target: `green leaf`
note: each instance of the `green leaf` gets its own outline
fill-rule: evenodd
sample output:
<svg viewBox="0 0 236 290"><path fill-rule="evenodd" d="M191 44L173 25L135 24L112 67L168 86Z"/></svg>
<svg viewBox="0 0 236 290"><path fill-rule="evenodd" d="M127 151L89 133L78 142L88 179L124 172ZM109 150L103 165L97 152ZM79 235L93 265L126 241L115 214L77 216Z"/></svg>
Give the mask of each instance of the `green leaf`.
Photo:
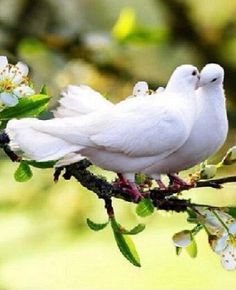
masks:
<svg viewBox="0 0 236 290"><path fill-rule="evenodd" d="M197 255L197 245L195 239L193 239L191 243L185 248L190 257L195 258Z"/></svg>
<svg viewBox="0 0 236 290"><path fill-rule="evenodd" d="M236 218L236 207L230 207L228 208L227 209L227 213L233 217L234 218Z"/></svg>
<svg viewBox="0 0 236 290"><path fill-rule="evenodd" d="M18 104L17 105L13 107L9 107L0 112L0 120L8 120L14 118L20 118L25 117L36 116L38 115L47 108L48 103L50 99L50 97L46 95L40 94L39 94L31 96L20 99Z"/></svg>
<svg viewBox="0 0 236 290"><path fill-rule="evenodd" d="M144 174L140 173L139 173L135 175L135 183L139 185L143 184L145 182L146 178L146 176Z"/></svg>
<svg viewBox="0 0 236 290"><path fill-rule="evenodd" d="M134 244L130 237L126 235L121 234L120 231L120 225L116 222L115 218L111 218L110 220L113 231L114 236L118 247L120 251L127 260L134 265L138 267L141 267L139 255L138 254Z"/></svg>
<svg viewBox="0 0 236 290"><path fill-rule="evenodd" d="M41 87L40 92L40 94L45 95L47 95L47 86L45 84Z"/></svg>
<svg viewBox="0 0 236 290"><path fill-rule="evenodd" d="M181 247L176 246L175 248L176 250L176 254L178 257L181 253L183 248Z"/></svg>
<svg viewBox="0 0 236 290"><path fill-rule="evenodd" d="M4 130L6 128L8 121L9 120L1 120L0 123L0 130Z"/></svg>
<svg viewBox="0 0 236 290"><path fill-rule="evenodd" d="M21 161L20 164L14 174L14 177L16 181L21 182L25 182L29 180L33 175L29 165L24 161Z"/></svg>
<svg viewBox="0 0 236 290"><path fill-rule="evenodd" d="M94 231L99 231L105 228L109 222L109 221L105 223L96 223L94 222L88 218L87 219L87 224L91 230L92 229Z"/></svg>
<svg viewBox="0 0 236 290"><path fill-rule="evenodd" d="M51 161L39 162L32 160L25 160L25 161L27 164L37 168L53 168L56 162L57 161Z"/></svg>
<svg viewBox="0 0 236 290"><path fill-rule="evenodd" d="M136 17L134 8L126 7L124 8L123 8L116 23L115 24L112 29L112 32L113 36L119 40L121 40L127 37L135 27L135 19Z"/></svg>
<svg viewBox="0 0 236 290"><path fill-rule="evenodd" d="M138 204L136 208L136 212L139 216L144 217L151 215L154 211L154 207L152 202L149 198L145 198L141 200Z"/></svg>
<svg viewBox="0 0 236 290"><path fill-rule="evenodd" d="M198 223L198 220L197 215L193 210L189 209L187 209L187 212L188 216L187 221L190 223Z"/></svg>
<svg viewBox="0 0 236 290"><path fill-rule="evenodd" d="M119 231L120 231L120 233L127 235L134 235L138 234L144 230L145 228L145 224L138 224L138 225L133 228L134 229L128 230L127 230L121 227Z"/></svg>

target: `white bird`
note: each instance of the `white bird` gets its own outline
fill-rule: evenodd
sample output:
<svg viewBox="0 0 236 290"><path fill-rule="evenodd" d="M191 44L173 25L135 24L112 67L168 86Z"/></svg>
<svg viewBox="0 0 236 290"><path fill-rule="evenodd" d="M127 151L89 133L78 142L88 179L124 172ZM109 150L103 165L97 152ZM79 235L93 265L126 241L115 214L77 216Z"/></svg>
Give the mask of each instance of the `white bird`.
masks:
<svg viewBox="0 0 236 290"><path fill-rule="evenodd" d="M100 167L123 174L132 188L134 194L137 199L137 188L135 187L133 177L135 172L139 172L149 167L177 150L182 146L187 139L189 135L195 120L196 103L196 99L194 90L198 82L198 70L194 66L188 65L182 65L176 69L172 75L164 92L160 94L158 98L151 98L139 97L135 103L133 99L128 99L113 107L106 111L100 111L88 114L82 117L60 118L45 121L34 119L12 120L8 123L6 131L13 143L17 143L20 148L31 158L39 161L43 161L61 158L69 153L79 153L86 157ZM40 140L44 135L48 135L46 141ZM55 142L51 149L47 143L52 144ZM39 138L33 138L38 134ZM52 141L48 140L52 137Z"/></svg>
<svg viewBox="0 0 236 290"><path fill-rule="evenodd" d="M153 177L162 173L171 174L187 169L205 160L222 146L226 138L228 130L228 123L226 111L224 90L223 88L224 70L219 64L207 64L202 70L200 74L200 81L196 96L197 96L197 117L187 141L178 150L161 160L157 159L155 164L142 170L144 173ZM174 176L175 180L181 184L181 180Z"/></svg>

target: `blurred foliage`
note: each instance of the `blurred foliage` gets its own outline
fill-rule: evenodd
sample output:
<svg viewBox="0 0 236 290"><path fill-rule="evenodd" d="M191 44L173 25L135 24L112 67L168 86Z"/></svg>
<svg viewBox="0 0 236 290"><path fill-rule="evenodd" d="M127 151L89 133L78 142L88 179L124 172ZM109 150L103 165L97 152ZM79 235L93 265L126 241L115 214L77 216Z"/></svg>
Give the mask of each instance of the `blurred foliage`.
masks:
<svg viewBox="0 0 236 290"><path fill-rule="evenodd" d="M231 130L227 142L218 155L213 157L211 161L218 162L224 151L236 143L235 125L236 121L236 22L236 2L226 0L204 1L184 0L131 0L127 1L89 0L0 0L0 53L8 56L13 62L22 59L31 67L31 74L36 84L47 84L48 94L52 95L51 108L55 106L60 90L68 84L86 84L101 92L116 103L130 94L133 84L138 80L147 80L153 89L166 83L171 72L177 65L184 63L192 63L201 68L206 62L218 62L225 68L226 78L225 85L227 96ZM145 288L166 289L232 289L236 283L234 275L222 271L217 259L205 246L206 242L198 236L199 255L197 261L190 261L188 256L175 257L170 237L175 232L186 226L185 215L158 212L144 219L147 226L145 235L134 237L144 262L141 271L127 264L117 252L109 230L92 235L86 227L86 217L103 222L106 218L102 202L72 179L69 183L63 180L54 185L51 169L43 170L31 167L34 177L26 183L15 183L12 175L18 166L2 158L0 168L0 231L1 235L0 242L1 273L0 282L2 289L35 289L35 287L42 289L107 289L124 288L141 289ZM236 200L235 192L232 187L226 185L224 190L200 189L185 193L185 198L191 198L196 202L224 205L235 204ZM120 221L129 226L138 222L135 213L135 207L120 201L115 201L116 213ZM235 165L218 169L217 175L235 174ZM115 176L111 173L106 173L110 178ZM47 118L49 113L42 117Z"/></svg>

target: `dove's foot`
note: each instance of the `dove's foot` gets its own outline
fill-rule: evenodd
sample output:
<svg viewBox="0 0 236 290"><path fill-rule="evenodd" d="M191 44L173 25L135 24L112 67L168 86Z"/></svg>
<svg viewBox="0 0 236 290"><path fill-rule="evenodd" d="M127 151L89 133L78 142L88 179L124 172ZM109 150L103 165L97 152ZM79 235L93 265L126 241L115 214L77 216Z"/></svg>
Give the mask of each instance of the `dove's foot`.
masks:
<svg viewBox="0 0 236 290"><path fill-rule="evenodd" d="M135 183L128 180L127 181L127 182L129 186L127 189L127 191L130 193L131 197L135 200L133 201L137 201L143 198L143 197L138 188L136 184Z"/></svg>
<svg viewBox="0 0 236 290"><path fill-rule="evenodd" d="M136 201L140 200L143 197L138 188L136 184L135 183L130 181L124 177L121 173L117 173L119 179L117 181L113 182L113 186L118 187L124 190L129 193L133 200Z"/></svg>
<svg viewBox="0 0 236 290"><path fill-rule="evenodd" d="M130 186L129 185L127 181L123 175L124 174L118 173L117 172L118 179L113 182L113 186L122 188L126 188Z"/></svg>
<svg viewBox="0 0 236 290"><path fill-rule="evenodd" d="M189 189L195 186L194 182L188 183L182 179L176 174L168 174L168 176L170 180L170 186L168 186L172 189L180 190L183 189Z"/></svg>

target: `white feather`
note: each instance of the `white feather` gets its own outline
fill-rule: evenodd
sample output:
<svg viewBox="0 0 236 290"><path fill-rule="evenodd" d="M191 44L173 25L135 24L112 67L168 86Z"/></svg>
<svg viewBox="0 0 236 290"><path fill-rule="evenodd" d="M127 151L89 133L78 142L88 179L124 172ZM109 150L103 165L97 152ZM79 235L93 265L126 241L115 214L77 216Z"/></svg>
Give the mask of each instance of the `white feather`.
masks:
<svg viewBox="0 0 236 290"><path fill-rule="evenodd" d="M6 132L10 138L11 142L10 145L12 149L21 149L29 157L34 160L42 161L51 160L56 160L67 154L72 151L76 151L80 147L70 144L63 140L44 133L38 131L33 129L32 124L40 120L27 118L20 120L13 120L9 121L6 130Z"/></svg>
<svg viewBox="0 0 236 290"><path fill-rule="evenodd" d="M70 85L65 89L61 92L62 97L59 101L60 105L54 112L54 116L57 118L68 117L74 117L74 116L78 117L89 113L94 112L100 109L108 109L114 105L107 100L100 94L89 87L84 85L76 86Z"/></svg>

